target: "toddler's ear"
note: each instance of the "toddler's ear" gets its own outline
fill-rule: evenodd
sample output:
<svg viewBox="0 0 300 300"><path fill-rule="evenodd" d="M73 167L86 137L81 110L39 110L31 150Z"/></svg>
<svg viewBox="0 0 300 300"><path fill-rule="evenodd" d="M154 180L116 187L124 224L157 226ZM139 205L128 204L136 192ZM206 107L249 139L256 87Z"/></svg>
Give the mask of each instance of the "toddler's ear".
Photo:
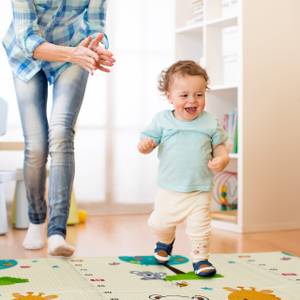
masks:
<svg viewBox="0 0 300 300"><path fill-rule="evenodd" d="M170 92L166 92L166 96L168 100L169 103L172 104L173 104L173 100L172 100Z"/></svg>

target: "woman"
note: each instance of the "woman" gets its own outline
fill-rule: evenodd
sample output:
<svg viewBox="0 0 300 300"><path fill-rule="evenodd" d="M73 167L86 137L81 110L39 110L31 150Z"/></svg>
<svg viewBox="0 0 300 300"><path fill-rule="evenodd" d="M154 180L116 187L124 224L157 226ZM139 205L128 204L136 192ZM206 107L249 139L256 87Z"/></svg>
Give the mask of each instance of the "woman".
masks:
<svg viewBox="0 0 300 300"><path fill-rule="evenodd" d="M65 241L66 233L66 225L69 211L70 197L74 175L74 128L82 102L89 73L93 74L96 69L106 72L110 71L109 67L113 66L114 60L112 53L100 46L99 41L107 46L107 36L103 33L105 24L106 8L106 0L12 0L13 19L3 41L13 73L14 84L17 98L25 142L24 165L24 176L29 207L29 214L30 224L23 244L24 248L32 250L44 248L45 244L44 226L46 218L47 208L45 198L46 164L49 153L51 160L49 176L49 186L48 203L49 207L48 224L48 251L51 255L64 256L71 256L75 249ZM53 84L53 100L49 121L46 113L48 84Z"/></svg>

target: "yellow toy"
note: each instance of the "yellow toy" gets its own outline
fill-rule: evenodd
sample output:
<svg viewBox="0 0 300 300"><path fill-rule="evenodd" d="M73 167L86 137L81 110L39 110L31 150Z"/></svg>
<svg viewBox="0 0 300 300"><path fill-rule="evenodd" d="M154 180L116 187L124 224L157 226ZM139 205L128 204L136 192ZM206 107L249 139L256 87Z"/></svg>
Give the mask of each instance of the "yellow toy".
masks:
<svg viewBox="0 0 300 300"><path fill-rule="evenodd" d="M227 187L226 185L222 185L221 190L221 194L219 200L219 201L221 205L222 206L228 207L226 206L228 206L227 191Z"/></svg>
<svg viewBox="0 0 300 300"><path fill-rule="evenodd" d="M72 191L71 196L70 204L69 215L67 222L67 225L74 225L79 223L78 212L75 197L74 191Z"/></svg>
<svg viewBox="0 0 300 300"><path fill-rule="evenodd" d="M78 210L76 203L75 195L73 191L72 191L71 195L70 206L69 215L67 223L68 225L72 225L81 224L85 223L87 218L87 214L86 210Z"/></svg>
<svg viewBox="0 0 300 300"><path fill-rule="evenodd" d="M220 205L220 210L224 211L229 210L237 209L237 172L224 171L217 174L214 179L214 183L213 196L214 201Z"/></svg>
<svg viewBox="0 0 300 300"><path fill-rule="evenodd" d="M82 224L86 223L87 217L87 211L82 209L83 210L79 210L78 213L79 223Z"/></svg>

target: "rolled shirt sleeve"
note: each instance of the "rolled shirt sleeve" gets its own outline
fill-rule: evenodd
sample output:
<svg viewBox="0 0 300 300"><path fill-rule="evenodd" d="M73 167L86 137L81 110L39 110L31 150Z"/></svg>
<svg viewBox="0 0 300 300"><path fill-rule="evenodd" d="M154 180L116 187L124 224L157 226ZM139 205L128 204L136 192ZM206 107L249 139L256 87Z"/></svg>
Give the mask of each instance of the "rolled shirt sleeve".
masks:
<svg viewBox="0 0 300 300"><path fill-rule="evenodd" d="M158 121L157 116L155 116L152 121L150 125L144 130L142 131L140 135L140 139L147 138L147 137L152 139L155 141L156 145L159 145L161 143L162 133L162 128L158 125Z"/></svg>
<svg viewBox="0 0 300 300"><path fill-rule="evenodd" d="M100 32L104 33L104 37L102 41L102 42L106 49L108 49L109 45L108 38L106 34L104 32L105 28L106 18L107 0L90 0L85 19L85 30L84 37L91 36L95 38L98 33Z"/></svg>
<svg viewBox="0 0 300 300"><path fill-rule="evenodd" d="M217 122L215 130L212 135L212 144L215 146L221 144L226 144L227 140L227 136L225 132L223 127L218 120L215 121Z"/></svg>
<svg viewBox="0 0 300 300"><path fill-rule="evenodd" d="M35 7L33 1L34 0L13 0L12 4L14 24L14 29L16 36L16 42L20 48L24 51L24 55L29 58L32 58L34 50L41 44L46 41L45 40L41 31L38 24L38 20Z"/></svg>

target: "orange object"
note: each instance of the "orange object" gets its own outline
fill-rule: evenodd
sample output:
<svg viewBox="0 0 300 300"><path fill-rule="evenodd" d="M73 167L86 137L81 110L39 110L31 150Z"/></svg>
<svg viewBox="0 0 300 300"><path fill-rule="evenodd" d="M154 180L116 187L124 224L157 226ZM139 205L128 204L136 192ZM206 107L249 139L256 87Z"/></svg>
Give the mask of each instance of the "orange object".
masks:
<svg viewBox="0 0 300 300"><path fill-rule="evenodd" d="M82 224L86 223L87 217L87 211L85 210L80 210L79 209L78 214L79 223Z"/></svg>

